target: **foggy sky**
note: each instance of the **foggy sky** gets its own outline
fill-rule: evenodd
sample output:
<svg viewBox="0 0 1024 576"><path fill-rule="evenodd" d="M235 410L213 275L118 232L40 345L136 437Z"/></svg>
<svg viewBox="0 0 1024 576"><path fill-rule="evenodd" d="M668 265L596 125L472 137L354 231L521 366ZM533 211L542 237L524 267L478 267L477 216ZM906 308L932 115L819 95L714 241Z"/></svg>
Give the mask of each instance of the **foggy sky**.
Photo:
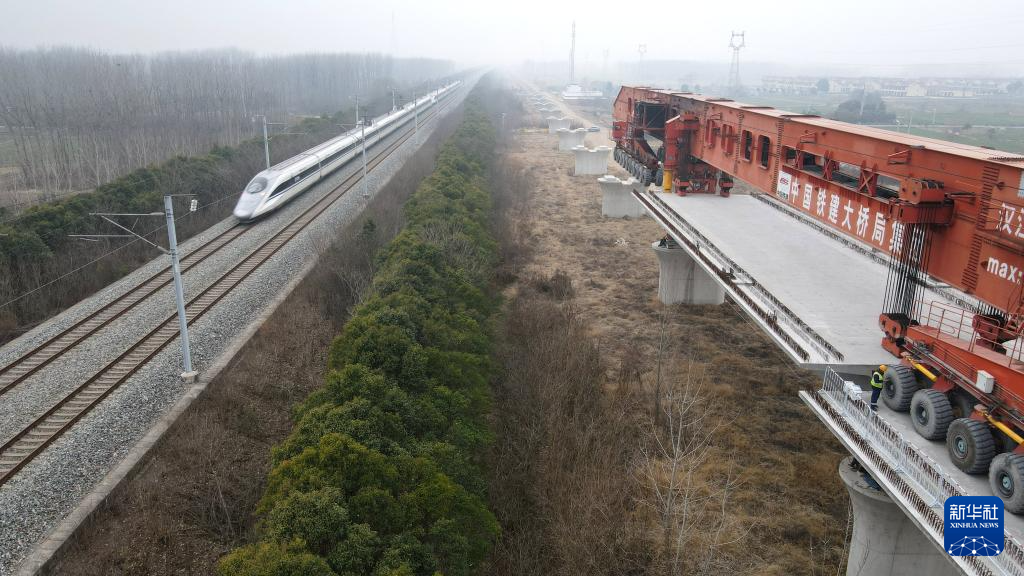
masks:
<svg viewBox="0 0 1024 576"><path fill-rule="evenodd" d="M563 2L531 0L505 2L440 0L277 0L175 0L166 3L149 0L0 0L0 45L26 48L60 45L84 46L115 52L146 52L234 47L262 54L320 51L374 51L451 59L461 64L514 64L526 60L564 60L568 57L570 24L577 21L577 65L592 68L603 61L607 49L609 62L636 60L638 44L647 44L645 59L728 61L730 30L747 31L747 46L742 53L744 61L834 65L836 72L848 71L886 73L907 65L928 64L936 70L988 70L1000 74L1024 75L1024 7L1015 0L848 0L728 1L712 0Z"/></svg>

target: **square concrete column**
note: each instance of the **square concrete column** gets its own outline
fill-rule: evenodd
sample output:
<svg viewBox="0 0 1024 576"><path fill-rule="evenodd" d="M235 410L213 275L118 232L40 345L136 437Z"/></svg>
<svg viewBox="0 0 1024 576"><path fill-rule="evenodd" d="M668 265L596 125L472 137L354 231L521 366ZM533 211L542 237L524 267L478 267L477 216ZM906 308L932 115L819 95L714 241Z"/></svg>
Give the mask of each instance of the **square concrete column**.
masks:
<svg viewBox="0 0 1024 576"><path fill-rule="evenodd" d="M575 129L577 130L561 129L556 131L559 137L559 142L558 151L571 151L577 146L583 146L585 136L587 133L586 129Z"/></svg>
<svg viewBox="0 0 1024 576"><path fill-rule="evenodd" d="M665 304L723 304L725 295L724 288L717 279L708 274L684 249L676 245L664 246L655 241L652 246L658 258L660 267L658 295L660 301Z"/></svg>
<svg viewBox="0 0 1024 576"><path fill-rule="evenodd" d="M606 175L597 179L602 191L602 216L616 218L630 217L635 218L646 216L646 212L643 207L632 194L632 189L636 181L632 178L623 181L612 175Z"/></svg>
<svg viewBox="0 0 1024 576"><path fill-rule="evenodd" d="M597 148L591 149L584 146L577 146L572 149L575 157L574 175L594 175L603 174L607 171L608 156L610 152L610 148L603 146Z"/></svg>
<svg viewBox="0 0 1024 576"><path fill-rule="evenodd" d="M852 467L853 457L847 457L840 462L839 473L850 495L854 519L848 558L847 576L912 576L917 575L940 576L954 576L962 573L921 531L876 483L868 482L861 471Z"/></svg>

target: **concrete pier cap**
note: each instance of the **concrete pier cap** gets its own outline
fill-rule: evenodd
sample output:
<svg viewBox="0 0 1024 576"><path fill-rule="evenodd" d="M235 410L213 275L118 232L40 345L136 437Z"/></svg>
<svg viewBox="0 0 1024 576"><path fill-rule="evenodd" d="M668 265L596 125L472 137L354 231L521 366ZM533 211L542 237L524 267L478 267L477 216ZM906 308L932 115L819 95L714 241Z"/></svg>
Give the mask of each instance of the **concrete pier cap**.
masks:
<svg viewBox="0 0 1024 576"><path fill-rule="evenodd" d="M850 495L854 519L848 558L847 576L914 576L924 574L931 576L956 576L963 573L928 538L884 491L869 482L859 468L853 466L854 457L847 457L839 463L839 474Z"/></svg>
<svg viewBox="0 0 1024 576"><path fill-rule="evenodd" d="M725 300L724 288L717 279L702 268L692 256L672 241L663 245L661 241L655 241L652 246L658 258L660 271L659 276L658 297L663 304L723 304Z"/></svg>
<svg viewBox="0 0 1024 576"><path fill-rule="evenodd" d="M559 129L555 132L558 134L559 140L558 151L572 151L575 147L583 145L585 137L587 133L585 129L577 129L573 130L567 129Z"/></svg>
<svg viewBox="0 0 1024 576"><path fill-rule="evenodd" d="M648 215L643 207L632 194L632 188L639 183L631 177L623 181L612 175L605 175L597 179L602 191L602 215L606 217L617 218L629 217L634 219Z"/></svg>
<svg viewBox="0 0 1024 576"><path fill-rule="evenodd" d="M607 171L608 157L611 149L605 146L601 146L592 149L581 145L573 148L572 150L575 156L574 175L596 175L603 174Z"/></svg>
<svg viewBox="0 0 1024 576"><path fill-rule="evenodd" d="M548 116L546 120L548 124L548 130L550 134L556 134L559 129L570 129L570 119L568 118L552 116Z"/></svg>

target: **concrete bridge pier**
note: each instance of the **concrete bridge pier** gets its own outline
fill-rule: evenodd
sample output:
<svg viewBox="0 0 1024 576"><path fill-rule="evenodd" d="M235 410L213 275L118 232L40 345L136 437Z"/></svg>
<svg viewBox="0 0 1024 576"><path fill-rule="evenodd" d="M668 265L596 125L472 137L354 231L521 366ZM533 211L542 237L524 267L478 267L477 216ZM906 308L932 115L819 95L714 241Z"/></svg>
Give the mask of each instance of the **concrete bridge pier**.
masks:
<svg viewBox="0 0 1024 576"><path fill-rule="evenodd" d="M850 494L854 519L848 558L847 576L912 576L925 574L929 576L957 576L963 573L935 546L884 491L871 485L852 464L853 458L848 456L839 463L839 474Z"/></svg>
<svg viewBox="0 0 1024 576"><path fill-rule="evenodd" d="M625 217L634 218L644 217L646 213L642 206L631 193L636 180L631 177L625 180L621 180L613 175L605 175L597 179L602 191L602 215L611 218L621 218Z"/></svg>
<svg viewBox="0 0 1024 576"><path fill-rule="evenodd" d="M550 134L556 134L558 129L570 129L570 119L568 118L552 116L548 116L546 119L548 126L548 130Z"/></svg>
<svg viewBox="0 0 1024 576"><path fill-rule="evenodd" d="M718 281L704 270L684 249L674 244L663 246L658 242L651 243L660 263L658 298L663 304L724 304L725 294L724 289Z"/></svg>
<svg viewBox="0 0 1024 576"><path fill-rule="evenodd" d="M608 168L607 161L611 149L603 145L593 149L580 145L573 148L573 152L575 156L574 175L596 175L605 174Z"/></svg>
<svg viewBox="0 0 1024 576"><path fill-rule="evenodd" d="M556 132L559 138L558 150L567 152L572 151L574 147L584 145L584 139L587 133L586 130L581 128L581 129L572 130L568 129L558 129Z"/></svg>

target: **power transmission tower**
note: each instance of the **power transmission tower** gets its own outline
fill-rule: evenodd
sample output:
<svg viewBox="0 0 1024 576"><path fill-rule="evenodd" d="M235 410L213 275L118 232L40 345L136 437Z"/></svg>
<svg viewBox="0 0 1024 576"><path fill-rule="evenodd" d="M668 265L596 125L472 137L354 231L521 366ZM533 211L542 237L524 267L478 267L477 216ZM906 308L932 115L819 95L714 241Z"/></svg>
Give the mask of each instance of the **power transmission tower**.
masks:
<svg viewBox="0 0 1024 576"><path fill-rule="evenodd" d="M739 95L741 91L741 85L739 71L739 54L741 49L745 47L745 31L738 33L732 31L729 46L732 50L732 57L728 82L728 89L732 95Z"/></svg>

